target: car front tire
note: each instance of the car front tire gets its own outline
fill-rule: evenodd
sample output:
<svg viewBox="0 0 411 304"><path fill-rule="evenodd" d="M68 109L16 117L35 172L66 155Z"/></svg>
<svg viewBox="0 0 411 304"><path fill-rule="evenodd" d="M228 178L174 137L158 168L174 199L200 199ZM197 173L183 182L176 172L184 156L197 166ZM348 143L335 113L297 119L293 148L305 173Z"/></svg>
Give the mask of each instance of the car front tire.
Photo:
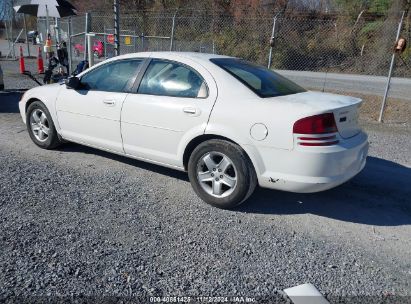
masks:
<svg viewBox="0 0 411 304"><path fill-rule="evenodd" d="M207 203L216 207L227 209L233 208L244 202L253 192L257 183L257 178L252 164L245 152L237 145L228 141L218 139L214 139L202 143L193 150L188 163L188 173L190 181L197 195Z"/></svg>
<svg viewBox="0 0 411 304"><path fill-rule="evenodd" d="M54 125L52 118L47 108L43 103L39 101L35 101L29 105L26 114L26 123L28 132L33 142L38 146L44 149L53 149L59 146L62 142L59 137Z"/></svg>

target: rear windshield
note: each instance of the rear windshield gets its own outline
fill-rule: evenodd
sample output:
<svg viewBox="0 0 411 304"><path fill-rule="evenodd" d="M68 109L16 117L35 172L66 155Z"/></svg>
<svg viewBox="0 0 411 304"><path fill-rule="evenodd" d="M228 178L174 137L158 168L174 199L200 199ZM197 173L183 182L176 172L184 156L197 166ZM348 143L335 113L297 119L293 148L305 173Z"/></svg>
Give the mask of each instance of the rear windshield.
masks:
<svg viewBox="0 0 411 304"><path fill-rule="evenodd" d="M305 92L306 90L293 82L273 71L246 61L234 58L215 58L210 60L217 65L232 75L240 81L259 96L263 98L271 97L282 96Z"/></svg>

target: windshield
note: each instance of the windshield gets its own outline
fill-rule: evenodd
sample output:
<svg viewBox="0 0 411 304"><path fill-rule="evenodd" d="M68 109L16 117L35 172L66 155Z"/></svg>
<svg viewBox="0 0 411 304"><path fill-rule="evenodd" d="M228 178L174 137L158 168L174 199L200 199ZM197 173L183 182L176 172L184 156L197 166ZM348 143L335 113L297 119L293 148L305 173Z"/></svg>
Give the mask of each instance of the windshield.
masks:
<svg viewBox="0 0 411 304"><path fill-rule="evenodd" d="M232 75L240 81L259 96L263 98L282 96L305 92L306 90L293 82L273 71L246 61L234 58L215 58L210 60L217 65Z"/></svg>

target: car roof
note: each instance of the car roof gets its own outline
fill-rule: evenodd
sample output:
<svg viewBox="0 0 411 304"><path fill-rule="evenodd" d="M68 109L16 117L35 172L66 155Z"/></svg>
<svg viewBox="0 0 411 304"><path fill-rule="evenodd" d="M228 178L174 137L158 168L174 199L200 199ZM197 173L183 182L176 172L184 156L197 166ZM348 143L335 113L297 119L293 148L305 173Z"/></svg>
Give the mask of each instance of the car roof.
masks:
<svg viewBox="0 0 411 304"><path fill-rule="evenodd" d="M175 59L179 58L177 57L191 59L197 61L204 61L209 62L210 59L217 58L233 58L233 57L221 55L207 53L191 52L141 52L137 53L132 53L119 56L112 58L115 59L138 58L145 57Z"/></svg>
<svg viewBox="0 0 411 304"><path fill-rule="evenodd" d="M190 65L198 71L202 69L207 71L210 77L212 77L215 84L223 82L227 83L230 85L218 87L219 92L221 93L225 91L232 93L231 88L239 84L238 80L231 76L227 72L209 60L211 59L224 58L236 58L236 57L214 54L194 52L164 52L145 52L131 53L118 56L105 60L84 71L77 76L81 78L86 73L108 62L126 59L141 58L157 58L180 62ZM249 98L255 98L255 94L248 88L240 85L237 93L239 97L244 98L245 96L249 96Z"/></svg>
<svg viewBox="0 0 411 304"><path fill-rule="evenodd" d="M131 53L118 56L105 60L84 71L77 76L81 77L84 74L93 69L97 68L97 67L109 62L118 60L136 58L159 58L171 60L175 60L177 61L186 59L194 61L204 66L212 69L216 67L211 63L210 59L217 58L235 58L228 56L214 54L194 52L139 52L137 53Z"/></svg>

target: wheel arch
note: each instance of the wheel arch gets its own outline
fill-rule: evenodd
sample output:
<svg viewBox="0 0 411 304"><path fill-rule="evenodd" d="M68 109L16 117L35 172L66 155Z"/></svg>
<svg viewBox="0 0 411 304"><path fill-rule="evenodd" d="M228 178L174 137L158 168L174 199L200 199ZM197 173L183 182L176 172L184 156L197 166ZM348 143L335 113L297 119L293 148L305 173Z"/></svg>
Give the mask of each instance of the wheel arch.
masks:
<svg viewBox="0 0 411 304"><path fill-rule="evenodd" d="M187 172L189 159L192 153L197 146L206 141L214 139L218 139L227 141L239 146L243 149L248 159L251 163L254 171L257 175L258 170L256 164L257 164L256 160L252 157L250 157L250 153L251 154L249 149L245 149L245 147L230 138L219 135L213 134L202 134L192 139L187 145L184 151L183 156L183 162L184 170L186 170Z"/></svg>
<svg viewBox="0 0 411 304"><path fill-rule="evenodd" d="M39 99L35 97L30 97L32 98L28 99L25 105L25 113L27 114L28 107L33 103L37 101L42 102L44 105L44 102L43 102Z"/></svg>
<svg viewBox="0 0 411 304"><path fill-rule="evenodd" d="M35 102L39 102L43 104L47 109L49 112L51 116L51 118L56 129L57 133L58 136L61 141L65 141L64 140L60 134L60 127L57 117L47 104L39 98L35 97L31 97L26 101L25 105L25 109L24 113L26 117L29 106Z"/></svg>

